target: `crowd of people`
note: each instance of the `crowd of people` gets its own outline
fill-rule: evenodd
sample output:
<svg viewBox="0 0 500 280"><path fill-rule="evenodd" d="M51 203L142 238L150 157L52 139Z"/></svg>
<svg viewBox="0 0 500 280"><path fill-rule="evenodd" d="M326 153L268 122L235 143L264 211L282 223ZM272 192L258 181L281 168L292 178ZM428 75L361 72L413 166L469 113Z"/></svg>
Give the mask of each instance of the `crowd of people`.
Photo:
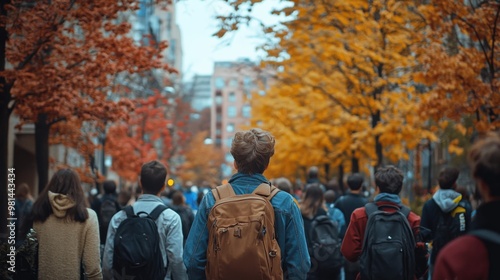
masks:
<svg viewBox="0 0 500 280"><path fill-rule="evenodd" d="M297 191L287 178L268 179L263 175L275 151L275 139L269 132L259 129L236 132L231 147L236 173L224 184L187 201L183 191L166 191L167 168L158 161L143 163L139 179L140 192L130 203L131 195L117 193L116 183L108 180L102 183L102 194L89 204L84 193L77 173L70 169L63 169L56 172L35 201L26 186L19 186L16 203L18 222L18 247L22 244L28 230L35 230L38 241L38 260L36 272L39 279L320 279L500 279L500 268L494 265L500 263L500 221L496 215L500 210L500 135L491 133L477 141L469 151L469 161L476 186L482 198L482 204L474 210L457 189L458 169L451 167L442 168L438 177L439 188L424 205L421 217L404 205L400 197L404 179L403 173L395 166L379 167L375 174L375 193L369 198L363 190L367 183L361 173L349 174L346 179L348 191L342 195L333 184L320 182L317 167L311 167L306 184Z"/></svg>

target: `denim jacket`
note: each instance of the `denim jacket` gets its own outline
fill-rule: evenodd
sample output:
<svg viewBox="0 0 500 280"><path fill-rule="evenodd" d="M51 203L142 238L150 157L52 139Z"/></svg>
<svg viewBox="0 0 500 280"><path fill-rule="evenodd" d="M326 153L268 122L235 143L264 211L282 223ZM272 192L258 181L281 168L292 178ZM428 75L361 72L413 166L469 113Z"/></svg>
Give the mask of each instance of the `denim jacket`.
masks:
<svg viewBox="0 0 500 280"><path fill-rule="evenodd" d="M183 249L183 236L180 216L171 209L167 209L159 216L156 222L160 238L160 248L163 258L163 262L167 268L167 274L165 279L173 279L177 280L188 279L185 267L182 261ZM114 239L116 231L121 222L126 219L126 214L123 210L116 213L110 222L107 235L103 258L103 273L104 279L113 279L113 273L112 269L113 263ZM155 207L164 203L159 197L148 194L142 194L133 205L134 213L142 211L149 213L153 211Z"/></svg>
<svg viewBox="0 0 500 280"><path fill-rule="evenodd" d="M306 279L311 264L306 242L301 214L291 195L285 192L280 191L271 201L275 214L275 227L278 243L281 250L282 266L285 279ZM208 230L206 224L209 213L215 202L214 195L210 192L203 197L193 224L187 239L183 257L188 273L189 280L206 279L205 272L207 245L208 247ZM242 194L247 194L253 192L257 186L268 181L262 174L249 175L240 173L236 173L232 177L229 182L237 195Z"/></svg>

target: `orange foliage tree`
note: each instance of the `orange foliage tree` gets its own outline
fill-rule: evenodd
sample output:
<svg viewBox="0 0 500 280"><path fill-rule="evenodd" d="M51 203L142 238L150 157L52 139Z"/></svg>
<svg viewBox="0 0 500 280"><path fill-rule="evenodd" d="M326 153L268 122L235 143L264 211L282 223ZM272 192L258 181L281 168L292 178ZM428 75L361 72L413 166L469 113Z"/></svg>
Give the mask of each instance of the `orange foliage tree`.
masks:
<svg viewBox="0 0 500 280"><path fill-rule="evenodd" d="M124 0L82 1L78 0L64 1L59 0L41 1L9 0L1 2L0 11L0 84L0 149L1 187L6 182L7 160L7 134L10 116L13 111L19 116L21 123L35 123L36 152L39 184L39 189L43 188L48 179L49 158L48 153L50 129L54 124L79 119L72 124L77 125L89 122L93 125L125 119L132 104L126 100L114 101L108 100L107 93L114 91L112 80L119 73L140 73L153 68L169 68L162 63L161 51L167 47L166 42L161 42L157 47L137 46L129 36L130 24L126 21L127 15L138 8L138 0ZM2 187L0 198L2 202L6 202L6 189ZM163 0L165 4L171 1Z"/></svg>
<svg viewBox="0 0 500 280"><path fill-rule="evenodd" d="M499 75L500 57L500 4L496 1L456 1L436 0L423 11L427 22L426 39L420 50L423 70L417 81L427 85L429 89L421 108L422 115L427 118L431 118L437 121L455 122L457 130L465 132L470 136L473 132L482 133L486 131L498 129L500 125L500 96L498 92L500 83ZM473 121L466 132L463 125L469 120Z"/></svg>
<svg viewBox="0 0 500 280"><path fill-rule="evenodd" d="M158 93L148 98L134 99L135 111L130 114L128 120L112 125L107 133L106 148L107 153L112 157L112 169L121 177L129 181L136 181L141 167L144 162L159 158L156 147L171 147L171 136L168 129L170 121L166 119L166 115L163 106L166 106L167 100ZM159 140L163 142L155 142Z"/></svg>
<svg viewBox="0 0 500 280"><path fill-rule="evenodd" d="M180 166L178 176L183 182L191 181L194 185L201 186L208 184L212 186L215 185L220 184L220 168L224 160L222 151L210 143L206 143L205 140L208 136L208 132L199 132L191 138L184 154L184 163Z"/></svg>
<svg viewBox="0 0 500 280"><path fill-rule="evenodd" d="M176 119L176 115L175 107L170 102L176 103L178 100L168 98L158 93L148 97L134 99L135 110L129 116L128 121L117 122L110 127L106 135L106 153L112 157L112 170L127 181L136 182L142 165L148 161L156 159L162 161L165 165L169 166L173 155L178 152L176 144L184 141L186 137L181 128L184 126L184 121L180 119Z"/></svg>

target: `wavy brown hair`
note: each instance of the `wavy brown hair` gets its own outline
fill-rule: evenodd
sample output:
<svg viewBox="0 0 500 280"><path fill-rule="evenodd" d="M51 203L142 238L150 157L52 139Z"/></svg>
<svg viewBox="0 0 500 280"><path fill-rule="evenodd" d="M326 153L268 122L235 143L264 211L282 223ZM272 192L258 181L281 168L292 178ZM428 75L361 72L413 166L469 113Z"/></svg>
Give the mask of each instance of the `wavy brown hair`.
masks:
<svg viewBox="0 0 500 280"><path fill-rule="evenodd" d="M303 200L300 207L302 215L305 217L312 219L317 213L319 208L324 208L324 196L323 191L319 185L320 184L312 184L307 187Z"/></svg>
<svg viewBox="0 0 500 280"><path fill-rule="evenodd" d="M248 131L237 132L234 137L230 151L236 163L238 172L246 174L260 174L264 172L268 166L270 159L274 154L275 138L268 132L258 128L255 128Z"/></svg>
<svg viewBox="0 0 500 280"><path fill-rule="evenodd" d="M70 169L61 169L54 174L48 184L40 194L38 198L33 205L32 212L33 221L37 222L45 222L49 216L53 213L51 205L49 200L48 193L50 191L54 193L63 194L69 197L75 202L75 206L72 208L67 210L66 215L66 219L80 222L84 222L88 219L87 204L78 174L74 171Z"/></svg>

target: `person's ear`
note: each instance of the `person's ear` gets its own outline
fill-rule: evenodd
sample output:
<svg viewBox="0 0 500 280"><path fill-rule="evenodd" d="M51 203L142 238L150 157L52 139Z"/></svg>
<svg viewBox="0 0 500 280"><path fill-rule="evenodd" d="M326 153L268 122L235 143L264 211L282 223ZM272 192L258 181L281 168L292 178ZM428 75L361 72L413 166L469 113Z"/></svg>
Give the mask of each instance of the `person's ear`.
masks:
<svg viewBox="0 0 500 280"><path fill-rule="evenodd" d="M233 161L233 165L236 170L238 170L237 164L236 161Z"/></svg>

